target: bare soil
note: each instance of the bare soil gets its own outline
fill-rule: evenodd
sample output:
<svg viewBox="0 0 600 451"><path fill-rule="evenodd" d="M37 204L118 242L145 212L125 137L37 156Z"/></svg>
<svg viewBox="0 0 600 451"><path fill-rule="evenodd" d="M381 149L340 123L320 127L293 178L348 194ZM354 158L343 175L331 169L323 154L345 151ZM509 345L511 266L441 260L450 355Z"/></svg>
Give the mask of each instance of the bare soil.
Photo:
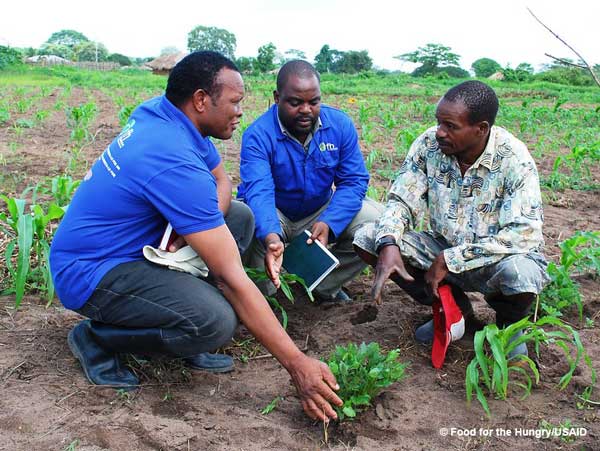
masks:
<svg viewBox="0 0 600 451"><path fill-rule="evenodd" d="M542 382L522 401L514 391L507 401L491 400L492 418L488 419L477 402L466 405L464 383L465 369L472 357L472 332L450 347L444 368L436 371L430 364L430 349L416 344L413 337L415 327L431 317L427 308L415 304L396 286L388 284L383 305L377 308L369 300L371 276L363 276L347 287L355 302L347 306L313 306L301 292L294 306L281 297L290 317L288 331L299 347L314 357L326 357L338 343L378 341L384 349L400 348L402 360L410 362L406 379L385 390L373 403L373 407L353 421L327 426L313 422L304 416L286 371L240 327L232 345L224 350L236 357L236 371L223 375L187 371L177 362L129 362L143 381L140 390L128 394L90 385L67 347L66 335L82 317L61 307L57 300L48 309L37 296L27 297L18 311L13 310L14 297L0 297L0 449L21 450L123 450L315 450L323 449L394 450L507 450L600 449L600 429L597 391L591 397L597 403L579 408L577 395L590 383L590 369L580 366L571 385L561 392L556 384L568 366L558 349L543 349L539 361ZM9 127L0 128L0 151L9 156L2 169L3 191L17 192L66 167L69 136L63 111L55 111L41 124L16 137ZM600 230L598 192L551 193L545 206L547 253L554 260L559 252L556 244L578 230ZM115 104L104 93L92 92L100 112L93 129L97 131L95 144L83 150L83 158L91 163L119 131ZM542 419L554 425L564 424L585 428L586 436L568 440L515 436L522 430L539 430ZM600 283L588 277L579 281L585 298L585 316L600 322ZM600 371L600 333L597 326L579 329L596 371ZM493 312L479 296L471 295L478 319L483 323L493 322ZM231 162L236 182L239 139L225 143L224 160ZM91 93L74 88L68 103L83 103ZM283 398L273 412L263 416L260 411L278 395ZM453 428L474 430L475 436L442 435ZM54 101L51 96L35 108L51 109ZM564 318L579 327L576 311ZM512 436L498 436L497 428L508 431ZM18 142L17 151L9 151L9 142ZM481 430L492 431L488 437Z"/></svg>

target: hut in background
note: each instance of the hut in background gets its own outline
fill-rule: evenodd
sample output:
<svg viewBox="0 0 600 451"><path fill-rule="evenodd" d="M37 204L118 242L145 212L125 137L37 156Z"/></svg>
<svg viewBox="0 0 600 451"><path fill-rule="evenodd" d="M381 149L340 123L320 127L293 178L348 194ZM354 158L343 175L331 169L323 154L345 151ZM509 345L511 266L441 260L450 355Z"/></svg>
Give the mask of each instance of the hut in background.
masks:
<svg viewBox="0 0 600 451"><path fill-rule="evenodd" d="M145 64L148 67L152 69L153 74L162 75L168 75L172 69L180 60L184 58L188 54L185 52L180 52L173 54L163 55Z"/></svg>

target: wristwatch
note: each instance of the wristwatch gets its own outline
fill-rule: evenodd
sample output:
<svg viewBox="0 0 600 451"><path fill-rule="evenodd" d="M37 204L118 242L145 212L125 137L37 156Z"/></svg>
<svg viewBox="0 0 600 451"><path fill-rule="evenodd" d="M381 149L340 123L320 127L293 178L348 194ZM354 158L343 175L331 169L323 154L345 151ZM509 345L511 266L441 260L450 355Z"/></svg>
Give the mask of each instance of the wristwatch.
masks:
<svg viewBox="0 0 600 451"><path fill-rule="evenodd" d="M390 235L386 235L379 240L376 250L376 253L379 254L384 247L391 246L397 246L399 247L394 237Z"/></svg>

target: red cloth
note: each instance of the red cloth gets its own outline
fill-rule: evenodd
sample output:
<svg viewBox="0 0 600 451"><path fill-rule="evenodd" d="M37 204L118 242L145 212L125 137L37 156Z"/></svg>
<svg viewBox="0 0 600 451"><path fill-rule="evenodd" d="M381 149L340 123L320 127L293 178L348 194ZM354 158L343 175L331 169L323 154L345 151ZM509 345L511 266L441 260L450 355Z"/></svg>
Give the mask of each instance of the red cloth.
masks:
<svg viewBox="0 0 600 451"><path fill-rule="evenodd" d="M459 340L464 334L465 325L464 318L460 310L453 297L450 285L443 285L438 288L439 299L435 299L432 305L434 326L434 336L432 350L432 363L435 368L442 368L449 345L452 341Z"/></svg>

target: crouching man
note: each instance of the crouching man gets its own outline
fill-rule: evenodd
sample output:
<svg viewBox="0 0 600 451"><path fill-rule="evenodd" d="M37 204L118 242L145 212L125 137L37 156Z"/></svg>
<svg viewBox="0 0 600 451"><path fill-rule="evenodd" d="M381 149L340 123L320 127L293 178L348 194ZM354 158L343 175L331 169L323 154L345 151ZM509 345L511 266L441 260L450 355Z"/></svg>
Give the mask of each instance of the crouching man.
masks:
<svg viewBox="0 0 600 451"><path fill-rule="evenodd" d="M64 306L90 318L77 324L68 336L68 344L91 383L116 387L131 387L139 384L138 378L119 360L120 353L152 353L181 358L192 368L213 371L231 371L233 363L229 356L209 353L229 342L240 318L249 330L286 368L297 388L304 410L311 418L323 420L337 416L329 403L342 404L334 390L337 384L327 365L303 354L282 328L265 299L244 272L240 255L250 244L254 233L254 222L250 209L241 203L231 201L231 185L215 147L208 138L230 139L242 115L241 102L244 95L244 85L237 66L216 52L194 52L179 62L169 76L165 95L146 102L135 110L124 130L104 151L88 173L75 195L52 243L50 261L57 292ZM146 245L157 246L168 222L208 266L209 278L201 278L154 264L144 259L141 249Z"/></svg>
<svg viewBox="0 0 600 451"><path fill-rule="evenodd" d="M367 225L356 233L354 243L356 250L365 261L376 268L372 296L377 303L381 302L382 286L389 277L419 303L430 305L441 283L449 283L455 298L467 321L472 317L472 308L464 291L482 292L490 306L496 311L496 324L502 328L528 315L532 303L547 282L546 261L542 253L542 205L537 168L525 145L506 130L493 124L499 107L497 96L489 86L478 81L468 81L451 88L439 101L436 111L437 125L424 132L412 145L389 194L386 210L376 224ZM426 344L433 340L434 329L432 320L416 329L416 340ZM413 229L427 215L429 219L429 230L420 232ZM511 356L528 353L523 343L515 348Z"/></svg>

